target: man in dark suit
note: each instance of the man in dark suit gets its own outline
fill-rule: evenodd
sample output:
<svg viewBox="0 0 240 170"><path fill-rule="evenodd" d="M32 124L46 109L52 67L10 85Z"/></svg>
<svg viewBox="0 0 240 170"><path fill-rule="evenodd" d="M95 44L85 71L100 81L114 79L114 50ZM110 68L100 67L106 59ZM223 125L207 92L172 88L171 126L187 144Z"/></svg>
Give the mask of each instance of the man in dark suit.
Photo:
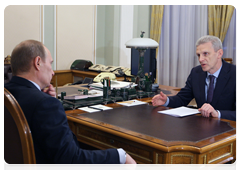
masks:
<svg viewBox="0 0 240 170"><path fill-rule="evenodd" d="M215 117L227 119L236 121L236 66L225 62L222 58L223 52L222 47L222 43L220 39L214 36L204 36L199 39L196 44L196 53L200 62L200 66L194 67L191 72L187 79L185 87L181 89L179 93L175 96L167 97L163 92L153 97L152 102L153 106L161 105L175 108L173 107L187 106L190 101L195 98L199 110L204 117ZM214 77L211 82L210 77Z"/></svg>
<svg viewBox="0 0 240 170"><path fill-rule="evenodd" d="M91 151L81 149L75 136L69 128L64 109L59 100L55 98L56 94L55 90L50 82L54 73L51 65L53 61L49 50L40 42L33 40L28 40L22 42L15 47L11 55L11 62L13 77L9 83L5 84L5 88L11 92L21 106L27 120L32 133L33 140L36 158L36 163L73 163L100 164L137 163L122 149L95 150Z"/></svg>

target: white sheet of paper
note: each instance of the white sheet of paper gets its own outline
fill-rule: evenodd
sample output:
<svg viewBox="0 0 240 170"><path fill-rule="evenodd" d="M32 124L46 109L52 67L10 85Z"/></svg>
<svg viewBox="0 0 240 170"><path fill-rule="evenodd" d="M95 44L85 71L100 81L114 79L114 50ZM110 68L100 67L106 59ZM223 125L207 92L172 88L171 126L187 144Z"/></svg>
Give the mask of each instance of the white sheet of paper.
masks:
<svg viewBox="0 0 240 170"><path fill-rule="evenodd" d="M78 108L78 109L91 113L99 111L99 110L94 109L87 107L80 107L82 108Z"/></svg>
<svg viewBox="0 0 240 170"><path fill-rule="evenodd" d="M100 109L105 110L113 109L113 108L106 106L98 104L99 105L91 105L93 106L90 106L94 108L85 107L78 108L78 109L91 113L96 112L101 110L97 110ZM97 109L93 109L95 108L99 108Z"/></svg>
<svg viewBox="0 0 240 170"><path fill-rule="evenodd" d="M143 104L147 104L147 102L144 102L136 100L128 100L130 101L117 102L118 104L126 106L134 106Z"/></svg>
<svg viewBox="0 0 240 170"><path fill-rule="evenodd" d="M177 117L182 117L195 114L200 113L198 110L199 109L188 108L183 106L181 107L180 107L172 109L160 111L157 112L160 113L166 114Z"/></svg>

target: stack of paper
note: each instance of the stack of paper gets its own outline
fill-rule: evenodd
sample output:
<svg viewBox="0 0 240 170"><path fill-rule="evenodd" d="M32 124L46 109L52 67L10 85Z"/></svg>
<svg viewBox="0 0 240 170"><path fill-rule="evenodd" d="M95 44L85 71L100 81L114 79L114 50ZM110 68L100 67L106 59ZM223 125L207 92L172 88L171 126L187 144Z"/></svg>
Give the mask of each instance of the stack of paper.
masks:
<svg viewBox="0 0 240 170"><path fill-rule="evenodd" d="M131 86L132 87L134 87L138 85L132 82L116 81L111 81L110 85L112 90L114 88L116 89L127 88ZM93 83L89 85L91 87L89 88L93 88L102 89L103 88L103 84L99 82L100 83Z"/></svg>
<svg viewBox="0 0 240 170"><path fill-rule="evenodd" d="M75 100L87 98L96 97L103 96L103 92L99 90L89 90L88 93L88 95L73 94L65 96L64 95L64 99L71 100Z"/></svg>
<svg viewBox="0 0 240 170"><path fill-rule="evenodd" d="M182 117L191 115L199 113L201 113L197 110L199 109L195 109L184 107L181 107L177 108L167 110L159 111L157 112L159 113L167 114L169 115L177 117Z"/></svg>

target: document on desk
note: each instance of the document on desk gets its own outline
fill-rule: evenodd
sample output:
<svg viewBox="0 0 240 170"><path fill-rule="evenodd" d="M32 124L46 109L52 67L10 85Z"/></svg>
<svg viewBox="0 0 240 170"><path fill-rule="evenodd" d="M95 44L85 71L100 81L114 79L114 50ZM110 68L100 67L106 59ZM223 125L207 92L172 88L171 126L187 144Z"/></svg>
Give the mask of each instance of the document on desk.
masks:
<svg viewBox="0 0 240 170"><path fill-rule="evenodd" d="M118 104L126 106L134 106L143 104L147 104L147 102L143 102L138 100L128 100L130 101L117 102Z"/></svg>
<svg viewBox="0 0 240 170"><path fill-rule="evenodd" d="M167 110L159 111L157 112L160 113L161 113L169 115L176 117L182 117L191 115L195 114L200 113L198 110L198 109L189 108L182 106L184 107L180 107Z"/></svg>
<svg viewBox="0 0 240 170"><path fill-rule="evenodd" d="M99 111L101 111L113 109L114 108L110 107L98 104L99 105L95 105L84 107L78 108L78 109L91 113Z"/></svg>
<svg viewBox="0 0 240 170"><path fill-rule="evenodd" d="M133 87L137 86L137 84L131 82L117 81L111 81L111 89L115 89L113 88L118 89L125 88L129 88L130 86ZM91 89L101 89L103 88L103 84L101 83L93 83L89 85Z"/></svg>

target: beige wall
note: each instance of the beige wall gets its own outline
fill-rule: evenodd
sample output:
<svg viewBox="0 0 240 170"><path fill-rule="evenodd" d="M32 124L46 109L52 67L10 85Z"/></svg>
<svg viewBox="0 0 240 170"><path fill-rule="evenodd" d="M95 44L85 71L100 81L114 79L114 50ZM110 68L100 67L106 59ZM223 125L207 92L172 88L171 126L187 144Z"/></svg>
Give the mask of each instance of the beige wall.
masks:
<svg viewBox="0 0 240 170"><path fill-rule="evenodd" d="M90 6L82 5L66 6L68 5L57 5L56 8L56 69L59 70L70 69L71 64L77 59L85 59L93 61L94 55L94 12L95 6L91 5ZM34 5L24 6L26 5L7 6L4 12L4 57L11 54L11 52L16 45L22 41L28 39L33 39L37 40L42 41L42 33L44 33L43 26L43 15L42 6Z"/></svg>
<svg viewBox="0 0 240 170"><path fill-rule="evenodd" d="M10 5L12 6L7 6L4 11L4 58L8 55L10 55L14 47L23 40L30 39L40 40L40 6L37 5L31 6L24 5L20 6L14 5Z"/></svg>
<svg viewBox="0 0 240 170"><path fill-rule="evenodd" d="M85 59L93 61L94 53L94 6L90 5L89 6L85 5L76 5L74 6L57 6L57 70L70 69L71 64L77 59Z"/></svg>
<svg viewBox="0 0 240 170"><path fill-rule="evenodd" d="M95 36L95 24L96 6L92 5L57 5L55 13L56 17L56 35L54 39L55 44L55 49L50 49L52 53L52 57L56 52L56 57L55 61L56 66L56 70L62 70L69 69L72 63L77 59L84 59L89 60L95 63L95 44L94 40ZM7 6L4 12L4 57L10 54L15 45L24 40L29 39L35 39L41 41L43 41L44 28L45 28L43 19L44 14L49 15L44 12L45 7L37 5L19 5L17 6ZM114 24L113 30L115 39L114 43L110 42L110 46L116 46L115 52L119 53L114 61L111 65L119 65L127 67L130 67L130 50L125 47L125 42L133 37L141 35L139 30L149 31L148 28L145 28L149 21L149 15L142 21L142 17L141 12L149 14L150 6L134 6L136 7L131 6L120 6L121 16L120 18L120 12L116 12L119 16L121 23L118 27L122 26L117 31ZM104 38L99 41L101 47L107 39ZM109 32L106 28L107 31L105 36L109 37ZM133 17L133 7L135 9L135 13ZM116 17L115 17L113 22L117 22ZM46 37L45 37L44 41L48 41ZM137 27L133 27L133 25L137 25ZM56 51L53 55L52 51ZM106 65L110 63L102 63ZM132 11L129 13L129 8ZM120 32L117 34L114 32ZM43 42L47 45L47 42ZM148 37L146 32L146 37Z"/></svg>

